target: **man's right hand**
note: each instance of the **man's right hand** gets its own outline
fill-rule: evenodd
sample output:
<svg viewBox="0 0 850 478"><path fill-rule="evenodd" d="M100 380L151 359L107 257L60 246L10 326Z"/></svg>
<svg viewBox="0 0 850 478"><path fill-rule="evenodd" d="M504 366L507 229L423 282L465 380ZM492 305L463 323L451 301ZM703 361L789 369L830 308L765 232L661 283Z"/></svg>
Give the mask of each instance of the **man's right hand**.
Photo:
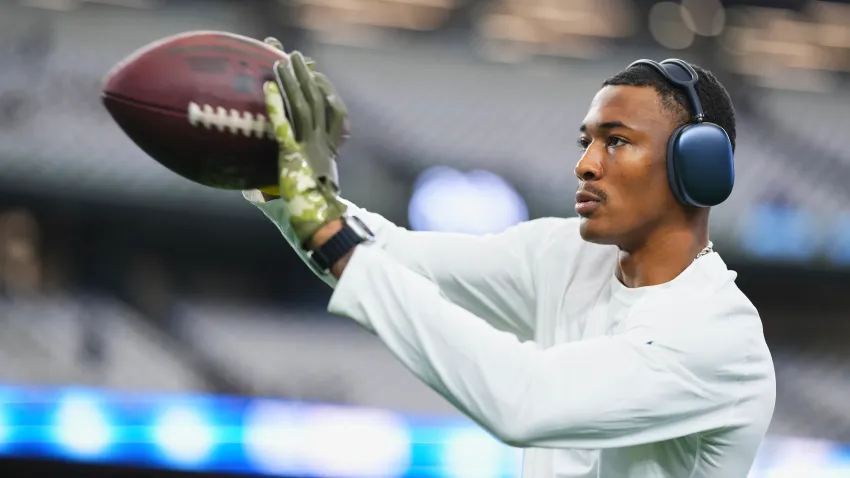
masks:
<svg viewBox="0 0 850 478"><path fill-rule="evenodd" d="M282 93L292 117L292 123L297 141L302 141L309 136L313 138L305 152L310 166L319 181L331 187L336 193L340 191L336 160L340 148L349 135L349 120L347 107L328 78L320 72L315 71L315 61L305 57L306 66L310 71L313 88L302 88L294 78L282 78L281 85L283 89ZM312 121L310 105L320 103L313 98L306 98L310 94L322 95L326 106L323 124L319 125ZM279 50L285 51L281 42L270 36L263 41ZM266 196L280 196L278 187L271 187L260 190Z"/></svg>

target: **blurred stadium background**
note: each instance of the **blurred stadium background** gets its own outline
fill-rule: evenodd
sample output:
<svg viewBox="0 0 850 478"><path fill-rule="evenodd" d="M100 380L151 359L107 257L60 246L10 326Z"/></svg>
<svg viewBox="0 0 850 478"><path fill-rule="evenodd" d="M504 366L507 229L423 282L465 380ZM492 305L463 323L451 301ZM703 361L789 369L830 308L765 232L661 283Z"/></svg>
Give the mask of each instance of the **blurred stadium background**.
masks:
<svg viewBox="0 0 850 478"><path fill-rule="evenodd" d="M850 110L850 2L795 0L289 0L0 0L0 472L0 476L177 476L188 473L331 477L399 477L494 478L518 476L520 452L496 443L414 379L369 334L323 312L330 292L302 266L269 223L237 193L215 191L183 181L146 157L114 125L99 102L100 79L114 63L151 40L188 30L217 29L262 38L271 34L314 57L336 83L352 110L354 136L340 161L344 196L411 228L487 233L533 217L572 215L576 127L600 82L638 58L681 57L713 70L730 89L739 111L738 180L733 197L713 214L713 240L739 275L739 284L760 309L777 368L779 389L775 419L750 477L850 477L850 150L846 144ZM459 198L478 198L465 209L455 207Z"/></svg>

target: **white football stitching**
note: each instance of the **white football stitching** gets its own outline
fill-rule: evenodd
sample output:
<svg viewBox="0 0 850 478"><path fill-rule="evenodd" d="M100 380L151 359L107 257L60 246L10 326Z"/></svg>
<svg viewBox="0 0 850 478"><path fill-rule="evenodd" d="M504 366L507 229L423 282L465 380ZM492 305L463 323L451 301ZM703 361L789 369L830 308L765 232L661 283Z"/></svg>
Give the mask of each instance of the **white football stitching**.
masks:
<svg viewBox="0 0 850 478"><path fill-rule="evenodd" d="M242 134L247 137L252 137L274 139L270 124L264 115L260 114L254 115L249 112L232 109L228 110L222 107L214 107L208 104L200 105L194 102L189 102L187 115L189 123L195 127L203 126L208 129L215 128L219 131L234 134Z"/></svg>

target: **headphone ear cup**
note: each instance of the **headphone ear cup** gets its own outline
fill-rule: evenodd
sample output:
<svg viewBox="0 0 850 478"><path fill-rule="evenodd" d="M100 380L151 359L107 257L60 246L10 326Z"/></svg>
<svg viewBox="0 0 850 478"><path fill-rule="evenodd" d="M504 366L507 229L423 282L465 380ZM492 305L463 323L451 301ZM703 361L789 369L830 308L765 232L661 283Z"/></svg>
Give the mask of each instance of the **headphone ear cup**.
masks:
<svg viewBox="0 0 850 478"><path fill-rule="evenodd" d="M683 130L692 125L686 124L676 129L672 134L668 140L666 162L669 186L673 194L681 204L690 205L684 193L678 174L677 167L679 160L677 154L679 147L679 138Z"/></svg>
<svg viewBox="0 0 850 478"><path fill-rule="evenodd" d="M709 207L718 205L727 199L731 193L734 185L734 158L729 138L725 130L713 123L686 124L674 131L668 143L667 160L668 181L673 193L682 204L698 207Z"/></svg>

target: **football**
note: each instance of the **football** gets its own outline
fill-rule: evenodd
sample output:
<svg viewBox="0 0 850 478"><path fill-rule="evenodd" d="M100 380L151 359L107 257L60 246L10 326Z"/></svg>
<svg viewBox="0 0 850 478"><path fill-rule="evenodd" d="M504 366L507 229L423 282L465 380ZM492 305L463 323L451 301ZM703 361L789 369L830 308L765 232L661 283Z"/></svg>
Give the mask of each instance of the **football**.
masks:
<svg viewBox="0 0 850 478"><path fill-rule="evenodd" d="M226 32L198 31L169 37L145 46L122 61L109 72L104 81L102 99L108 112L130 139L152 158L170 170L188 179L207 186L223 189L253 189L277 185L277 146L272 138L267 120L262 86L265 82L274 78L273 67L276 60L288 60L286 54L258 40Z"/></svg>

